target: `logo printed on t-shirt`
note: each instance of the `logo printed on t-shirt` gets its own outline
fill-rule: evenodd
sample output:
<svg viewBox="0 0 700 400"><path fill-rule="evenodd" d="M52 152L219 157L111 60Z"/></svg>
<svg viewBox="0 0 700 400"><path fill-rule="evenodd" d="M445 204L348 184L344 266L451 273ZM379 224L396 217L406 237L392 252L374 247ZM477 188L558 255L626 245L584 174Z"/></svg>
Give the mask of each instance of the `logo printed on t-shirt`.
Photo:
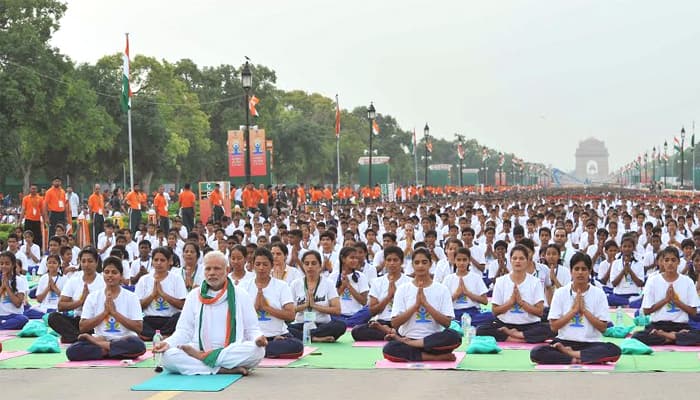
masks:
<svg viewBox="0 0 700 400"><path fill-rule="evenodd" d="M584 326L582 323L583 319L581 314L577 312L573 317L571 320L571 324L568 326L579 328Z"/></svg>
<svg viewBox="0 0 700 400"><path fill-rule="evenodd" d="M105 320L105 332L116 333L122 332L120 328L121 326L117 320L112 316L111 316Z"/></svg>
<svg viewBox="0 0 700 400"><path fill-rule="evenodd" d="M352 300L350 290L347 288L345 288L342 294L341 299L341 300L345 301L349 301Z"/></svg>
<svg viewBox="0 0 700 400"><path fill-rule="evenodd" d="M520 306L520 305L516 303L513 307L510 312L512 313L519 314L524 314L524 312Z"/></svg>
<svg viewBox="0 0 700 400"><path fill-rule="evenodd" d="M263 310L259 310L255 312L257 312L258 320L261 321L270 321L271 319L270 317L269 319L269 314Z"/></svg>
<svg viewBox="0 0 700 400"><path fill-rule="evenodd" d="M421 306L417 312L416 315L416 323L428 323L433 322L431 318L432 318L425 308L425 307Z"/></svg>
<svg viewBox="0 0 700 400"><path fill-rule="evenodd" d="M154 307L156 311L164 311L170 309L169 304L165 299L161 297L158 297L154 299Z"/></svg>

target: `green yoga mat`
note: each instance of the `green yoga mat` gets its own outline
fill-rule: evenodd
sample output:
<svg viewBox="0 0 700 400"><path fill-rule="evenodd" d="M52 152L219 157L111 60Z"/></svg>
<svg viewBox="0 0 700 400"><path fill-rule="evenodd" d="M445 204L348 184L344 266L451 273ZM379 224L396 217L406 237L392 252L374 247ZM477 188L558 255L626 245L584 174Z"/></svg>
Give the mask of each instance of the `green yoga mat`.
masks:
<svg viewBox="0 0 700 400"><path fill-rule="evenodd" d="M376 361L383 358L381 348L372 348L352 347L353 340L350 334L346 332L336 343L314 343L313 346L318 348L315 352L300 359L292 363L287 367L304 368L345 369L373 369Z"/></svg>
<svg viewBox="0 0 700 400"><path fill-rule="evenodd" d="M131 387L131 391L180 391L203 392L216 392L221 391L241 378L243 375L200 375L190 376L175 374L164 372L155 376L140 384Z"/></svg>
<svg viewBox="0 0 700 400"><path fill-rule="evenodd" d="M529 350L505 350L497 354L467 354L458 367L459 370L486 371L534 371L534 364L530 361L529 354Z"/></svg>
<svg viewBox="0 0 700 400"><path fill-rule="evenodd" d="M0 361L0 369L36 369L51 368L58 364L63 363L68 361L65 354L65 350L60 353L29 354L6 360Z"/></svg>

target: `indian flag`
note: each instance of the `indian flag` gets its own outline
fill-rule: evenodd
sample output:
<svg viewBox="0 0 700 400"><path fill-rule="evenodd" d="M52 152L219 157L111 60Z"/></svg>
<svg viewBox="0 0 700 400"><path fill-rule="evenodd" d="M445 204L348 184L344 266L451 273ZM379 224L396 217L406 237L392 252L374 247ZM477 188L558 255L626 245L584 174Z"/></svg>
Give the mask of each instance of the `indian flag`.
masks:
<svg viewBox="0 0 700 400"><path fill-rule="evenodd" d="M680 153L682 150L681 146L681 142L679 141L678 137L674 137L674 149L678 152Z"/></svg>
<svg viewBox="0 0 700 400"><path fill-rule="evenodd" d="M122 82L121 101L121 105L124 112L127 112L131 107L131 100L132 92L131 92L129 79L130 73L129 43L128 34L126 36L126 45L125 50L123 56L123 69Z"/></svg>

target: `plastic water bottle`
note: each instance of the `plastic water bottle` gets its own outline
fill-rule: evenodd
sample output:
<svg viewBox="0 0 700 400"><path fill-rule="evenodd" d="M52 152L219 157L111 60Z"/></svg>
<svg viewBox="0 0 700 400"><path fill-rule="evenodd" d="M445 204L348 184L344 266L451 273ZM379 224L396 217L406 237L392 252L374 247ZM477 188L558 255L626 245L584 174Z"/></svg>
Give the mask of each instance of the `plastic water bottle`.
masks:
<svg viewBox="0 0 700 400"><path fill-rule="evenodd" d="M162 372L162 353L153 353L154 357L155 365L155 371L159 373ZM156 330L154 335L153 338L153 344L154 348L160 343L162 342L162 335L160 331L161 330Z"/></svg>
<svg viewBox="0 0 700 400"><path fill-rule="evenodd" d="M616 310L616 321L615 325L618 326L623 326L623 322L624 314L621 306L618 306Z"/></svg>
<svg viewBox="0 0 700 400"><path fill-rule="evenodd" d="M463 331L465 335L467 334L467 330L471 327L471 315L466 312L462 314L461 319L461 326Z"/></svg>
<svg viewBox="0 0 700 400"><path fill-rule="evenodd" d="M311 311L305 311L304 314L304 318L302 340L305 347L311 345L311 330L315 328L315 312Z"/></svg>

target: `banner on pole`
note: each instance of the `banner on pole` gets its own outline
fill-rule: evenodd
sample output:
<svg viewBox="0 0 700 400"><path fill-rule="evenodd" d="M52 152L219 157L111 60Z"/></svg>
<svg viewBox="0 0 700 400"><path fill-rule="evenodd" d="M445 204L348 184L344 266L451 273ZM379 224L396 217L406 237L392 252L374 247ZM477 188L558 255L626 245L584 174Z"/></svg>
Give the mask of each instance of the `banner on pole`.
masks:
<svg viewBox="0 0 700 400"><path fill-rule="evenodd" d="M266 145L265 133L265 129L251 129L250 134L250 165L251 176L263 176L267 175Z"/></svg>
<svg viewBox="0 0 700 400"><path fill-rule="evenodd" d="M245 153L244 136L242 130L230 130L228 133L228 138L227 142L228 148L228 154L229 176L232 177L241 177L245 176Z"/></svg>

